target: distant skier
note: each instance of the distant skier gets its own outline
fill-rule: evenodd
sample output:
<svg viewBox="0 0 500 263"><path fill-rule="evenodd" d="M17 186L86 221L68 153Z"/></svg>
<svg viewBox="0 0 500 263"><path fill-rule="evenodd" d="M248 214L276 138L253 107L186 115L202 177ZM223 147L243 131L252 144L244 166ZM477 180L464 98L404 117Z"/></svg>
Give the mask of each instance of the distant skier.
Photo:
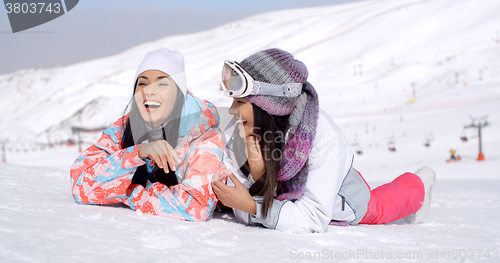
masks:
<svg viewBox="0 0 500 263"><path fill-rule="evenodd" d="M455 160L456 159L455 155L456 151L455 149L450 149L451 157L450 158L451 160Z"/></svg>
<svg viewBox="0 0 500 263"><path fill-rule="evenodd" d="M450 159L447 160L447 162L456 161L460 161L461 159L460 155L455 156L456 152L456 150L454 149L450 149L450 153L451 155Z"/></svg>

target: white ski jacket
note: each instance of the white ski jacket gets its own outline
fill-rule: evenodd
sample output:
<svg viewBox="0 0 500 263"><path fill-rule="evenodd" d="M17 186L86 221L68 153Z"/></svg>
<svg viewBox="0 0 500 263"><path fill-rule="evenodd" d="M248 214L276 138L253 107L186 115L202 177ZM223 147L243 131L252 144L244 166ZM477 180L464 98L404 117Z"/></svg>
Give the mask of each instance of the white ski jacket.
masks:
<svg viewBox="0 0 500 263"><path fill-rule="evenodd" d="M256 225L260 224L268 228L295 233L324 232L331 220L342 221L357 224L362 218L366 212L369 196L369 190L366 184L359 174L352 168L353 154L345 137L333 120L324 111L320 110L316 134L308 161L309 171L303 195L297 200L292 201L288 200L282 201L275 199L266 219L261 214L261 197L254 197L257 205L257 215L252 215L236 209L232 209L238 221L248 225ZM243 184L249 188L253 183L253 178L245 176L230 163L230 159L226 158L225 163Z"/></svg>

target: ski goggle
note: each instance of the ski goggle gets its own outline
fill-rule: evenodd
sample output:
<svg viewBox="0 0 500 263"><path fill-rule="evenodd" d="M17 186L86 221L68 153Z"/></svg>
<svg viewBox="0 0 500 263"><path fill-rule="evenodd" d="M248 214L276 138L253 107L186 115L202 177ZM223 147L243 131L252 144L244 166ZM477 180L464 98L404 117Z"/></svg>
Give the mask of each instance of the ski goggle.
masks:
<svg viewBox="0 0 500 263"><path fill-rule="evenodd" d="M222 76L221 89L227 97L240 98L252 95L263 95L285 97L295 97L301 94L303 83L287 83L280 85L267 83L254 80L249 73L244 70L236 61L226 60L222 70Z"/></svg>

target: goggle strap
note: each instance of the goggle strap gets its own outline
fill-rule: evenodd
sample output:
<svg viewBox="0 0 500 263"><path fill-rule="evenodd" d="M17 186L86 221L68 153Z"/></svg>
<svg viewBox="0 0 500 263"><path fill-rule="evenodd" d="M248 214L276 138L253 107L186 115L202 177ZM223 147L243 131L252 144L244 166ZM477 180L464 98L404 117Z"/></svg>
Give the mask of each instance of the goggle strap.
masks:
<svg viewBox="0 0 500 263"><path fill-rule="evenodd" d="M296 97L301 94L303 83L287 83L280 85L276 84L272 84L258 81L253 81L253 89L250 95L265 95L269 96L288 97Z"/></svg>

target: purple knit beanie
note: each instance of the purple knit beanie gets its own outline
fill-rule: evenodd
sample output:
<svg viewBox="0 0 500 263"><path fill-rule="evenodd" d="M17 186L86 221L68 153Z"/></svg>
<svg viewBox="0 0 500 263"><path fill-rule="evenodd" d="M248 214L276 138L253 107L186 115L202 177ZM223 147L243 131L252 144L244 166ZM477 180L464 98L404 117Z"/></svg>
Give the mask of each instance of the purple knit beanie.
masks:
<svg viewBox="0 0 500 263"><path fill-rule="evenodd" d="M282 157L280 161L280 170L277 178L281 183L283 192L278 194L277 199L282 200L286 199L293 200L300 198L304 191L308 173L308 167L307 162L316 132L319 109L319 103L316 91L312 85L307 81L308 73L306 66L300 61L293 58L291 54L285 51L274 48L255 53L239 63L255 80L272 84L299 83L303 83L302 93L296 97L282 97L262 95L251 95L244 98L272 115L284 116L289 115L289 124L287 130L287 142L283 150Z"/></svg>
<svg viewBox="0 0 500 263"><path fill-rule="evenodd" d="M297 83L304 83L307 81L308 73L306 66L302 62L297 60L289 53L279 49L274 48L272 49L264 50L256 53L241 61L240 65L257 81L274 84ZM289 115L296 105L297 97L291 97L293 98L271 96L255 95L244 97L249 101L270 114L281 116Z"/></svg>

